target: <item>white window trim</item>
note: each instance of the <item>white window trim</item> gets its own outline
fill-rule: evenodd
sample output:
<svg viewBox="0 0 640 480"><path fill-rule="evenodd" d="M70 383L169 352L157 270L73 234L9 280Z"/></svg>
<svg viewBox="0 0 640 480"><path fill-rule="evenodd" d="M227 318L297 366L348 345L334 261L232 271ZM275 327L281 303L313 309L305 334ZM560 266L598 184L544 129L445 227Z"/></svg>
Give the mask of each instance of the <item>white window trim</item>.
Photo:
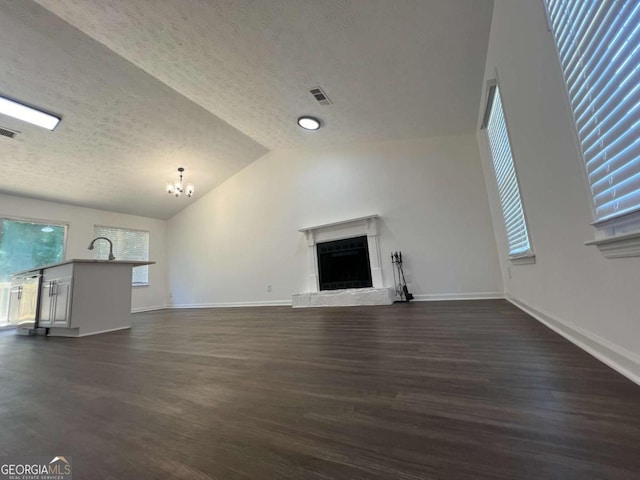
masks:
<svg viewBox="0 0 640 480"><path fill-rule="evenodd" d="M510 148L512 155L512 159L518 190L520 193L520 201L522 205L522 212L525 225L527 232L530 250L523 254L513 255L509 254L509 260L511 264L515 266L522 265L530 265L536 263L536 257L531 236L528 225L529 225L522 197L517 167L513 153L513 146L511 143L510 129L508 123L507 115L504 113L504 119ZM496 87L498 94L501 90L497 70L495 73L495 78L487 81L485 87L485 106L482 117L481 130L485 130L484 136L487 147L487 151L491 165L492 177L497 190L498 188L498 181L496 177L495 170L487 129L487 125L488 119L492 105L490 103L493 97L490 94L492 87ZM509 244L504 223L504 214L501 212L502 220L502 224L505 229L505 237L507 240L507 250L509 249L508 244ZM503 106L503 113L505 109L504 102L501 95L501 102ZM502 207L501 203L499 200L501 211Z"/></svg>
<svg viewBox="0 0 640 480"><path fill-rule="evenodd" d="M617 258L640 257L640 211L636 210L615 218L603 221L591 223L598 231L594 240L585 242L585 246L596 246L605 257L610 259Z"/></svg>
<svg viewBox="0 0 640 480"><path fill-rule="evenodd" d="M534 253L524 255L520 256L511 256L509 259L512 265L526 265L535 264L536 262L536 257Z"/></svg>
<svg viewBox="0 0 640 480"><path fill-rule="evenodd" d="M607 237L587 242L585 242L585 245L595 245L605 257L611 259L615 258L636 257L640 257L640 232L617 235L614 237Z"/></svg>
<svg viewBox="0 0 640 480"><path fill-rule="evenodd" d="M583 242L587 246L596 246L605 257L611 259L615 258L640 257L640 209L629 212L616 217L598 221L593 200L591 194L591 187L585 166L580 139L574 119L569 94L562 69L562 65L552 29L547 5L545 0L540 1L555 56L564 94L565 104L569 116L573 135L573 139L580 162L580 168L585 187L592 220L591 224L596 230L593 240Z"/></svg>

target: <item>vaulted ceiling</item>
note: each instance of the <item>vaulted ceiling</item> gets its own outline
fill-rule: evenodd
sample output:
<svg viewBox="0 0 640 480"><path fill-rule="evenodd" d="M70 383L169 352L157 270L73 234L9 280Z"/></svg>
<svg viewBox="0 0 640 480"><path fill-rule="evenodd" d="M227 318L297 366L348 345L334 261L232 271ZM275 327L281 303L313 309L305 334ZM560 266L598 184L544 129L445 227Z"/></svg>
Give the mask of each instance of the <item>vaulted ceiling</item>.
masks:
<svg viewBox="0 0 640 480"><path fill-rule="evenodd" d="M0 93L63 116L62 122L52 133L0 115L0 126L21 131L15 139L0 137L2 164L0 188L2 192L158 218L168 218L196 199L170 197L162 190L167 181L174 180L178 166L186 167L186 179L195 183L200 196L272 149L470 133L475 130L492 9L492 0L208 0L13 0L0 3ZM320 117L326 125L316 133L301 131L294 120L304 113ZM320 106L308 91L319 84L334 103Z"/></svg>

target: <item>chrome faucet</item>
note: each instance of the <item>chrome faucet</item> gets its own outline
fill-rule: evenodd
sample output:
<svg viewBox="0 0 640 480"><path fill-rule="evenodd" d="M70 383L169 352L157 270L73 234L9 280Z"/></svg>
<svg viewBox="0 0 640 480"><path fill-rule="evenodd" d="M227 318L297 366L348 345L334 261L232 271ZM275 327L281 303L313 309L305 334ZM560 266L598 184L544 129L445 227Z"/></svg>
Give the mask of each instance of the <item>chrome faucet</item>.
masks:
<svg viewBox="0 0 640 480"><path fill-rule="evenodd" d="M109 243L110 247L109 256L108 260L111 261L115 260L115 256L113 254L113 244L111 240L109 238L101 236L102 237L97 237L91 241L90 246L89 244L88 250L93 250L94 248L94 243L98 240L102 239L107 241Z"/></svg>

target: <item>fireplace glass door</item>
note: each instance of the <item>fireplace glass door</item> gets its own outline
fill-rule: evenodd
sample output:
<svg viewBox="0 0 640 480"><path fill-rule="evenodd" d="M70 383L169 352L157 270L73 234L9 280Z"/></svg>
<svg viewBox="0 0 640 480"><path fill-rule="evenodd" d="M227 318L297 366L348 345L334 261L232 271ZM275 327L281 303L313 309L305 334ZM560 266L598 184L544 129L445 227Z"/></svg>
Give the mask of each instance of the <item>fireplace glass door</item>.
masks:
<svg viewBox="0 0 640 480"><path fill-rule="evenodd" d="M320 290L330 290L354 288L364 288L372 286L372 281L367 238L366 236L321 243L317 245Z"/></svg>

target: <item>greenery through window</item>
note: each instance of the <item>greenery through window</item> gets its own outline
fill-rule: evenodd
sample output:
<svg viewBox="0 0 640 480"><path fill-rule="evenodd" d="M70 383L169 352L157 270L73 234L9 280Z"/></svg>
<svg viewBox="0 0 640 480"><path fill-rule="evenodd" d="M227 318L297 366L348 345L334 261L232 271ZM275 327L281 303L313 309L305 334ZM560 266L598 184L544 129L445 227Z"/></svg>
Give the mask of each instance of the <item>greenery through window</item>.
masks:
<svg viewBox="0 0 640 480"><path fill-rule="evenodd" d="M4 323L7 316L8 300L11 278L11 274L20 271L38 268L50 264L59 262L64 259L66 229L66 225L51 224L33 221L0 218L0 323Z"/></svg>

